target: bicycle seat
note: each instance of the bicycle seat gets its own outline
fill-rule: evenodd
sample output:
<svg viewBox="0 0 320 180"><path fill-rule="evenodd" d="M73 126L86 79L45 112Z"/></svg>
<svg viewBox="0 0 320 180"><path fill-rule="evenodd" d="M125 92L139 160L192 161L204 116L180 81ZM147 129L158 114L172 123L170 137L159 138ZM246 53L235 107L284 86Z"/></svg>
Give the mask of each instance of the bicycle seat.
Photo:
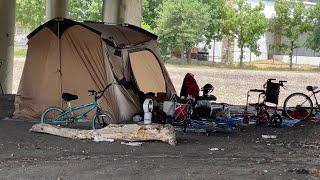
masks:
<svg viewBox="0 0 320 180"><path fill-rule="evenodd" d="M308 86L305 88L309 91L312 91L318 89L318 86Z"/></svg>
<svg viewBox="0 0 320 180"><path fill-rule="evenodd" d="M72 101L78 99L78 96L73 94L67 93L63 93L62 95L62 99L67 102Z"/></svg>

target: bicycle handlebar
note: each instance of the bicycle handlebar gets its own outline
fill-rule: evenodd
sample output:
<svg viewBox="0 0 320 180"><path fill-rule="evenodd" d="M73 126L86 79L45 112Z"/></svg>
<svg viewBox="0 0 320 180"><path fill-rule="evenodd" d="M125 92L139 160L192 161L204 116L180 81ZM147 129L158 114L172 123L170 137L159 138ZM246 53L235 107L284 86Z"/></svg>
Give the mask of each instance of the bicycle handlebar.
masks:
<svg viewBox="0 0 320 180"><path fill-rule="evenodd" d="M106 90L114 83L111 83L107 85L102 91L88 90L88 93L90 93L89 96L90 96L94 95L96 100L101 98Z"/></svg>

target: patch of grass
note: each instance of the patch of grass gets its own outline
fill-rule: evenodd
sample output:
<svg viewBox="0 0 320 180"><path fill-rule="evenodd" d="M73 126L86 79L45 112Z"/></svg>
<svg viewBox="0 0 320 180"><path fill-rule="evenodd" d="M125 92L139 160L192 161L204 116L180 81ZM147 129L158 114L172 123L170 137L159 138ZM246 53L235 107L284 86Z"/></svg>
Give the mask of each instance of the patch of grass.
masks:
<svg viewBox="0 0 320 180"><path fill-rule="evenodd" d="M265 61L255 61L251 63L245 62L243 68L240 68L239 63L222 63L218 62L214 63L209 61L200 61L192 59L190 63L188 64L186 60L176 58L172 58L165 61L166 65L172 66L176 66L190 68L194 68L198 67L205 68L215 68L236 69L251 70L260 71L291 71L316 72L320 72L320 67L318 66L306 65L293 65L293 69L291 70L290 70L289 65L281 61L263 60Z"/></svg>
<svg viewBox="0 0 320 180"><path fill-rule="evenodd" d="M19 48L15 47L14 50L14 57L26 57L27 51L27 49L25 48Z"/></svg>

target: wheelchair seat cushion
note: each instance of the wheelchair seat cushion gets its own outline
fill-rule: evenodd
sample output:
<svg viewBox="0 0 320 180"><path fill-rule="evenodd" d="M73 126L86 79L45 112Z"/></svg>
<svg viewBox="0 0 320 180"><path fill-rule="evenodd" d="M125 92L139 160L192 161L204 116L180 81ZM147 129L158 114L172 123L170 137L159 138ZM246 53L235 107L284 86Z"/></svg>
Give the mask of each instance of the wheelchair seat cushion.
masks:
<svg viewBox="0 0 320 180"><path fill-rule="evenodd" d="M62 97L63 100L68 102L71 101L78 99L78 96L73 94L68 93L64 93L63 92Z"/></svg>

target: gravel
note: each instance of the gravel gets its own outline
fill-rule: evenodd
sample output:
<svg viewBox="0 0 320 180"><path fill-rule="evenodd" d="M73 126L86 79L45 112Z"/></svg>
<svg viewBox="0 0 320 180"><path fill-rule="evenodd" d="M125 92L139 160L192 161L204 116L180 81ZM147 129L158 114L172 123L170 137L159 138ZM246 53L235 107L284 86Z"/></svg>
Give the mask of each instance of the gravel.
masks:
<svg viewBox="0 0 320 180"><path fill-rule="evenodd" d="M200 87L204 86L207 83L211 83L215 87L214 94L218 97L217 102L227 103L237 105L244 105L246 102L246 94L249 89L261 89L263 85L267 80L269 78L275 78L281 80L287 80L287 89L282 89L279 102L281 106L285 98L290 94L294 92L307 92L305 87L308 85L320 86L320 74L312 72L290 72L286 71L282 72L274 71L264 71L242 70L221 69L215 68L198 67L188 68L176 67L168 64L167 69L169 73L178 94L179 94L184 76L187 72L193 73ZM14 72L13 93L17 92L24 64L24 58L16 58L14 64ZM258 98L253 97L249 100L256 102Z"/></svg>
<svg viewBox="0 0 320 180"><path fill-rule="evenodd" d="M178 94L180 91L183 79L186 73L190 72L194 74L197 81L200 87L204 86L207 83L211 83L215 87L214 94L217 98L217 101L236 105L244 105L246 102L246 94L249 89L259 89L263 88L263 84L270 78L275 78L279 80L285 80L289 82L286 83L287 89L281 89L279 104L282 105L285 98L290 94L296 92L303 92L307 93L306 88L307 85L320 86L320 74L311 72L291 72L285 71L281 72L275 71L264 71L242 70L221 69L215 68L203 68L199 67L195 68L187 68L175 67L170 65L171 66L166 66ZM257 102L257 97L252 97L249 101Z"/></svg>

